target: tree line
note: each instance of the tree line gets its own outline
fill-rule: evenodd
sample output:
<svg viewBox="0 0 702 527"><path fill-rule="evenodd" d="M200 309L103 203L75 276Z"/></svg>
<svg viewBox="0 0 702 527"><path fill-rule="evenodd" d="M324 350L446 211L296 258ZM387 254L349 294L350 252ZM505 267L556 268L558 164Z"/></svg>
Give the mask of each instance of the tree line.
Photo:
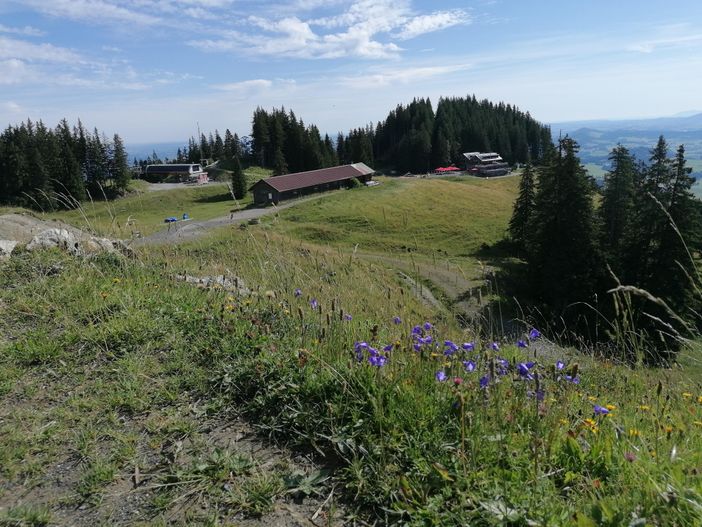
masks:
<svg viewBox="0 0 702 527"><path fill-rule="evenodd" d="M245 178L240 173L241 165L257 165L272 169L275 175L279 175L359 162L390 171L423 173L437 166L461 162L464 151L498 151L507 162L524 162L528 159L541 160L551 140L549 129L512 105L478 100L474 97L440 99L435 113L429 99L416 99L407 105L399 105L382 121L339 134L333 139L327 134L322 135L315 124L306 125L292 110L278 109L267 111L259 107L253 113L251 135L241 137L227 129L222 137L218 131L190 139L168 163L199 163L204 159L219 161L219 168L235 171L235 188L246 188ZM0 138L0 194L2 201L33 207L55 206L58 195L69 195L80 201L93 189L104 191L106 186L116 195L126 188L130 175L122 141L117 134L110 140L97 131L87 132L80 121L73 128L64 120L54 129L49 129L41 122L28 122L8 127ZM145 160L134 160L134 168L163 162L155 152Z"/></svg>
<svg viewBox="0 0 702 527"><path fill-rule="evenodd" d="M96 129L91 133L86 130L80 120L72 128L64 118L54 129L47 128L41 121L34 123L30 120L17 126L9 126L0 136L0 202L42 209L51 208L73 208L90 193L95 196L113 196L125 191L131 177L126 152L121 138L116 133L110 140Z"/></svg>
<svg viewBox="0 0 702 527"><path fill-rule="evenodd" d="M543 316L571 335L593 342L608 342L630 361L666 362L673 358L691 329L699 324L700 297L695 295L696 255L702 246L700 235L702 204L690 191L694 181L686 164L684 145L679 146L673 158L662 135L646 162L640 162L621 144L610 152L611 168L599 190L580 163L577 143L569 137L560 139L556 147L548 150L541 165L536 170L529 164L524 170L509 227L510 237L516 254L526 261L526 286L522 293Z"/></svg>
<svg viewBox="0 0 702 527"><path fill-rule="evenodd" d="M416 99L407 105L398 105L383 121L350 130L347 134L339 133L333 142L327 134L322 138L316 125L307 126L290 111L274 109L271 113L259 108L254 112L251 137L251 155L255 163L273 169L276 174L316 169L339 164L362 162L374 167L392 171L422 173L430 171L435 167L461 163L465 151L497 151L508 163L525 162L529 159L540 160L552 142L550 128L537 122L528 114L511 105L502 103L495 104L486 100L479 101L474 97L440 99L435 113L429 99Z"/></svg>

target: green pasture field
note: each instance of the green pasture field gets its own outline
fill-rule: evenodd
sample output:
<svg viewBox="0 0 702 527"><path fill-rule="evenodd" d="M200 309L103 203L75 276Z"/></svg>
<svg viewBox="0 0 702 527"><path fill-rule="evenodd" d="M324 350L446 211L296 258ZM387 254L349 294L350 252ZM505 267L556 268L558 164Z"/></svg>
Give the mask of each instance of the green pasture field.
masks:
<svg viewBox="0 0 702 527"><path fill-rule="evenodd" d="M378 187L335 192L264 218L260 225L226 227L188 243L140 248L135 259L112 256L73 258L58 252L18 253L0 269L0 525L148 525L283 525L278 518L315 518L318 524L487 525L699 525L702 519L702 384L699 347L689 347L671 369L632 367L557 346L525 324L517 336L484 331L484 325L459 325L451 315L422 302L393 269L402 265L433 266L435 283L451 282L450 272L473 281L470 269L504 235L519 179L397 179L382 179ZM203 289L181 280L185 277L222 276L239 285L238 293L216 285ZM113 208L128 207L155 221L163 204L148 194L139 206L115 202ZM171 195L166 203L197 203L210 210L199 195ZM244 441L233 424L239 419L258 434ZM106 229L113 224L96 214Z"/></svg>

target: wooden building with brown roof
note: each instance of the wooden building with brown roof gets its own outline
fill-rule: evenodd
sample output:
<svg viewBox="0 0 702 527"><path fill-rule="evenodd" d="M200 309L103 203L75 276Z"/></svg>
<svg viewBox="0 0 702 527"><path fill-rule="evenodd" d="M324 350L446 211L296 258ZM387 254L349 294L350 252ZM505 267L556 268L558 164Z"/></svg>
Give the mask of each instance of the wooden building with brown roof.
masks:
<svg viewBox="0 0 702 527"><path fill-rule="evenodd" d="M356 163L352 164L272 177L260 180L249 188L253 193L254 204L261 205L275 203L285 200L309 194L348 187L352 184L350 180L357 179L361 184L365 184L371 180L374 170L363 163Z"/></svg>

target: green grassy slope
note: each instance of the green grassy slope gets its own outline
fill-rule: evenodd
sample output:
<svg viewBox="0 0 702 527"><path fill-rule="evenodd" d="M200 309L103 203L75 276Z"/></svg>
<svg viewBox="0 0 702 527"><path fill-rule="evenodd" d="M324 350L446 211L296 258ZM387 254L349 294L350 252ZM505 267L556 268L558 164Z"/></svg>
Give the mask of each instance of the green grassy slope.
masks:
<svg viewBox="0 0 702 527"><path fill-rule="evenodd" d="M287 498L289 467L243 468L232 441L218 451L205 444L212 435L208 419L229 420L233 414L246 417L264 435L317 454L333 471L334 496L344 493L351 522L422 525L697 525L702 523L702 394L699 351L689 349L674 369L635 369L564 350L537 336L520 348L514 340L461 327L443 313L420 303L378 259L363 259L362 250L393 260L412 250L427 263L439 253L460 262L471 260L482 243L494 243L504 233L518 179L383 179L379 187L337 192L266 218L259 226L224 228L211 236L175 246L144 247L137 261L111 257L73 259L55 252L20 254L0 269L0 512L0 526L9 503L20 519L42 512L57 524L75 522L67 511L87 510L93 523L114 521L113 510L132 512L137 495L145 523L224 524L264 512ZM203 291L174 279L182 274L239 276L252 291L246 297L214 287ZM158 217L163 201L143 201L143 218ZM131 488L136 465L148 483ZM18 510L17 496L43 510ZM166 198L195 204L196 196ZM313 487L325 497L332 490Z"/></svg>
<svg viewBox="0 0 702 527"><path fill-rule="evenodd" d="M518 184L518 178L482 180L472 178L447 180L439 179L398 179L380 178L381 186L342 192L299 209L295 208L281 212L279 230L308 241L352 248L357 245L360 251L403 252L411 251L427 254L441 251L453 256L470 255L484 243L494 243L504 235Z"/></svg>

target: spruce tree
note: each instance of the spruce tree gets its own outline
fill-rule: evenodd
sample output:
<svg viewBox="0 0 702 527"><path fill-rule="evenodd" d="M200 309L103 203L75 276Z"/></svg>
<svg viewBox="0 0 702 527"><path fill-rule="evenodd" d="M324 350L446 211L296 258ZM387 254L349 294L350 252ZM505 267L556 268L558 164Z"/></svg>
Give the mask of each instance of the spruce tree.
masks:
<svg viewBox="0 0 702 527"><path fill-rule="evenodd" d="M232 189L235 199L239 200L244 198L247 192L247 182L246 177L243 171L238 157L235 157L232 162Z"/></svg>
<svg viewBox="0 0 702 527"><path fill-rule="evenodd" d="M113 139L111 171L114 185L119 191L124 192L128 187L131 176L128 166L128 158L122 140L118 134L115 134Z"/></svg>
<svg viewBox="0 0 702 527"><path fill-rule="evenodd" d="M634 200L634 216L626 244L625 284L636 286L661 299L683 319L692 319L691 314L698 310L699 299L694 298L691 277L697 276L695 264L690 255L700 247L700 204L690 191L694 181L686 164L683 146L679 147L674 160L668 158L668 146L662 135L651 153L650 164L638 180ZM686 336L683 326L659 304L637 296L633 301L636 329L647 336L650 346L648 358L653 362L666 362L672 358L680 347L679 335Z"/></svg>
<svg viewBox="0 0 702 527"><path fill-rule="evenodd" d="M274 165L273 167L274 175L277 176L283 175L288 173L288 166L286 162L285 156L284 156L282 151L279 147L275 152L274 159Z"/></svg>
<svg viewBox="0 0 702 527"><path fill-rule="evenodd" d="M611 168L604 178L603 198L600 209L602 247L610 266L617 276L621 277L624 257L623 253L625 239L628 234L634 210L634 199L636 175L636 166L634 158L625 147L620 144L611 151L609 157Z"/></svg>
<svg viewBox="0 0 702 527"><path fill-rule="evenodd" d="M540 172L533 210L528 228L531 232L527 257L528 265L536 298L557 317L563 320L571 320L578 315L578 309L566 313L566 308L578 302L592 302L602 266L597 245L593 203L593 187L577 155L578 145L572 138L560 138L557 152L550 155Z"/></svg>
<svg viewBox="0 0 702 527"><path fill-rule="evenodd" d="M533 168L530 163L527 163L521 176L519 188L519 193L514 205L512 216L509 223L509 233L512 241L517 249L518 254L524 254L527 247L529 232L530 219L533 214L535 199L535 181Z"/></svg>

